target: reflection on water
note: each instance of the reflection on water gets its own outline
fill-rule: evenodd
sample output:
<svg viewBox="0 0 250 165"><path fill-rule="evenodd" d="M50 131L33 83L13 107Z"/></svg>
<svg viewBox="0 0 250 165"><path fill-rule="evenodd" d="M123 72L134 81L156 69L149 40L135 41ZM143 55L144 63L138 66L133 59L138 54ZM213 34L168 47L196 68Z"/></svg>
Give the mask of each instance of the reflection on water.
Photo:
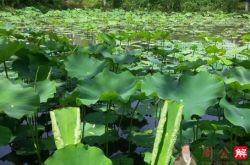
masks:
<svg viewBox="0 0 250 165"><path fill-rule="evenodd" d="M9 145L4 146L0 147L0 158L1 158L6 155L10 153L11 151L11 149Z"/></svg>
<svg viewBox="0 0 250 165"><path fill-rule="evenodd" d="M8 145L0 147L0 159L10 153L12 152L10 151L12 151L10 146ZM4 161L0 160L0 165L15 165L13 163L8 161Z"/></svg>
<svg viewBox="0 0 250 165"><path fill-rule="evenodd" d="M0 165L15 165L11 162L7 161L1 161L0 159ZM1 149L0 151L1 153Z"/></svg>

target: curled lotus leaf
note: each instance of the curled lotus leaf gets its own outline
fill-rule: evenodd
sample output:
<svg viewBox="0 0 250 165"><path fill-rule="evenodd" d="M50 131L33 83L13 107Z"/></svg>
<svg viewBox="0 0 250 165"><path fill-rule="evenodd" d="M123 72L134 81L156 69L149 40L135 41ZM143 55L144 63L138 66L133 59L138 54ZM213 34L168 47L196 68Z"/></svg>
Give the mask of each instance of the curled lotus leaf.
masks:
<svg viewBox="0 0 250 165"><path fill-rule="evenodd" d="M250 89L250 70L248 69L243 68L245 67L236 67L232 69L231 70L223 76L225 77L224 79L225 83L230 85L232 87L239 90Z"/></svg>
<svg viewBox="0 0 250 165"><path fill-rule="evenodd" d="M226 119L233 124L240 127L244 128L247 133L250 133L250 125L249 121L248 116L250 116L250 108L241 108L228 102L224 97L220 102L220 106L224 108L224 114Z"/></svg>

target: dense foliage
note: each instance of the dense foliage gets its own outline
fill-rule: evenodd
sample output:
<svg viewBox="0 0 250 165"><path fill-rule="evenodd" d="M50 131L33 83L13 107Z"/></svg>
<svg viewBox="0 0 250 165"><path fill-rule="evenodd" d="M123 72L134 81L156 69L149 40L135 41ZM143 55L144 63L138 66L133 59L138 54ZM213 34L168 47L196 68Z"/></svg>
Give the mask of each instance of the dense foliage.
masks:
<svg viewBox="0 0 250 165"><path fill-rule="evenodd" d="M250 113L250 58L250 14L205 13L167 14L160 12L126 12L122 10L116 10L112 12L103 12L99 10L82 10L78 9L61 11L55 10L44 14L32 8L28 8L21 10L0 12L1 23L0 31L0 144L9 150L0 160L5 162L9 161L18 164L43 164L47 165L112 164L119 165L146 164L159 165L168 163L172 164L183 143L190 142L193 153L199 165L205 160L210 164L214 160L218 161L222 158L217 154L226 146L231 153L235 145L250 145L250 124L248 120ZM203 151L205 146L213 147L214 152L213 159L204 158ZM228 159L235 162L231 154ZM247 165L250 160L240 162Z"/></svg>
<svg viewBox="0 0 250 165"><path fill-rule="evenodd" d="M121 8L129 10L142 9L154 9L152 10L159 9L165 11L208 11L221 10L229 12L236 11L244 11L243 5L244 1L247 5L248 0L138 0L140 1L134 0L1 0L0 6L4 7L5 6L20 7L32 5L32 6L36 5L37 7L46 6L50 8L70 8L74 7L81 8L101 8L108 9L117 8Z"/></svg>

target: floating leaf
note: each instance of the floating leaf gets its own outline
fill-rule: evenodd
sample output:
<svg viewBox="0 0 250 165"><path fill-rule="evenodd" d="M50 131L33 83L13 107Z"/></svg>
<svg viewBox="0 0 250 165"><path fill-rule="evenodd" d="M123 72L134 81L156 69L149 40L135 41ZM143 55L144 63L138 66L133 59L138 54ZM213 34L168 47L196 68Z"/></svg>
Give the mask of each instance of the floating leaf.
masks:
<svg viewBox="0 0 250 165"><path fill-rule="evenodd" d="M107 158L99 148L95 147L84 146L83 144L79 144L75 145L70 145L56 151L55 152L54 154L45 161L45 165L98 165L112 165L112 164L111 160Z"/></svg>

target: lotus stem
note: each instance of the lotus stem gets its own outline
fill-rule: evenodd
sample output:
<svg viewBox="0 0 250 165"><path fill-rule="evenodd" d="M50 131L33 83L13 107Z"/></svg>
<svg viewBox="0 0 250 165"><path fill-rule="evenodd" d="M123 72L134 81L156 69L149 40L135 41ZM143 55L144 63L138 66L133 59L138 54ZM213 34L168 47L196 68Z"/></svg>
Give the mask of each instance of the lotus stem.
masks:
<svg viewBox="0 0 250 165"><path fill-rule="evenodd" d="M107 118L105 115L105 142L106 154L107 156L109 152L108 139L108 134L107 136L108 132L108 129ZM112 100L110 100L107 104L107 112L109 112L111 110Z"/></svg>
<svg viewBox="0 0 250 165"><path fill-rule="evenodd" d="M42 165L41 157L40 152L40 150L38 138L38 132L36 120L34 116L33 117L27 118L27 122L32 132L32 139L34 146L36 155L37 155L39 165Z"/></svg>
<svg viewBox="0 0 250 165"><path fill-rule="evenodd" d="M232 131L231 131L230 132L230 146L232 150L233 148L233 135ZM232 130L232 126L230 126L230 130L231 130Z"/></svg>
<svg viewBox="0 0 250 165"><path fill-rule="evenodd" d="M181 141L183 141L182 138L182 120L181 120L179 133L180 139L180 145L181 147L183 142Z"/></svg>
<svg viewBox="0 0 250 165"><path fill-rule="evenodd" d="M5 60L4 63L3 61L5 71L6 77L7 78L9 79L8 72Z"/></svg>
<svg viewBox="0 0 250 165"><path fill-rule="evenodd" d="M197 119L196 126L196 140L198 138L198 134L199 124L199 119Z"/></svg>
<svg viewBox="0 0 250 165"><path fill-rule="evenodd" d="M83 125L83 132L82 130L83 134L82 132L82 138L84 139L85 125L86 122L85 122L84 118L86 114L86 107L82 106L80 107L81 113L81 117Z"/></svg>
<svg viewBox="0 0 250 165"><path fill-rule="evenodd" d="M130 136L132 131L133 117L135 112L138 107L138 106L140 102L139 100L138 100L135 107L134 107L133 111L131 115L130 123L129 130ZM131 151L131 141L129 141L129 143L128 150L130 154Z"/></svg>
<svg viewBox="0 0 250 165"><path fill-rule="evenodd" d="M37 152L39 164L42 165L42 163L40 153L39 137L38 131L37 124L36 116L33 117L33 118L35 126L35 131L36 135L35 133L36 141Z"/></svg>
<svg viewBox="0 0 250 165"><path fill-rule="evenodd" d="M155 124L155 129L157 126L157 119L156 121L157 117L158 107L158 102L156 105L156 112L155 117L156 115Z"/></svg>

